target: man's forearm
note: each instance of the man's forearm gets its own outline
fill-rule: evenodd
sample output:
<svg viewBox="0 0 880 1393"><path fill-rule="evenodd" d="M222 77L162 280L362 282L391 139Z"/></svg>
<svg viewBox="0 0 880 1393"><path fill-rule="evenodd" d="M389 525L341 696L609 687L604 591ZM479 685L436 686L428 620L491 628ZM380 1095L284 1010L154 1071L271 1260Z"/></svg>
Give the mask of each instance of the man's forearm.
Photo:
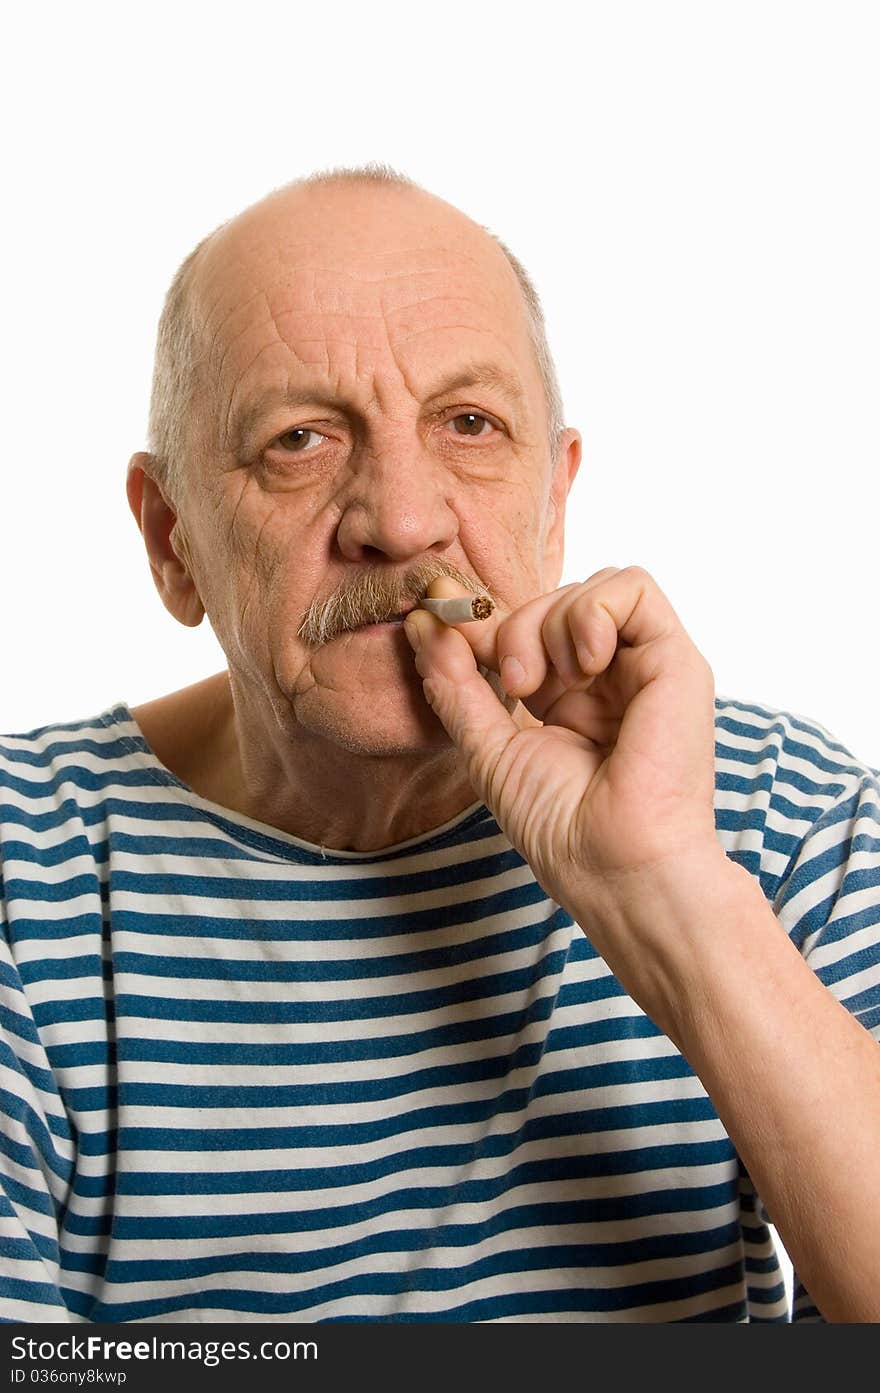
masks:
<svg viewBox="0 0 880 1393"><path fill-rule="evenodd" d="M827 990L804 961L767 902L756 879L727 859L702 871L683 858L679 875L663 874L626 890L605 913L613 936L649 938L659 954L645 973L645 990L632 993L683 1054L703 1084L752 1179L812 1300L826 1321L880 1321L880 1049L872 1037Z"/></svg>

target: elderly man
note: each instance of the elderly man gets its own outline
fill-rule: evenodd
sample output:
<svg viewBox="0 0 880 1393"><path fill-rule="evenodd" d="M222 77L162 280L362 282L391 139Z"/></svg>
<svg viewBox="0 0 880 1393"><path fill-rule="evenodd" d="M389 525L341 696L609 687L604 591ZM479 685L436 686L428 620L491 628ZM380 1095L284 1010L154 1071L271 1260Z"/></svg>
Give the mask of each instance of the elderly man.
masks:
<svg viewBox="0 0 880 1393"><path fill-rule="evenodd" d="M582 454L578 431L564 428L539 305L525 271L499 240L441 200L383 166L329 172L278 190L206 238L177 272L159 328L149 451L132 457L127 490L162 601L182 624L211 620L229 669L153 702L3 738L4 1085L2 1309L6 1319L767 1321L880 1319L880 1053L880 871L877 776L810 720L715 696L712 672L649 573L611 566L561 588L565 505ZM420 601L480 593L496 601L489 618L446 624ZM776 1224L797 1273L791 1313L768 1223Z"/></svg>

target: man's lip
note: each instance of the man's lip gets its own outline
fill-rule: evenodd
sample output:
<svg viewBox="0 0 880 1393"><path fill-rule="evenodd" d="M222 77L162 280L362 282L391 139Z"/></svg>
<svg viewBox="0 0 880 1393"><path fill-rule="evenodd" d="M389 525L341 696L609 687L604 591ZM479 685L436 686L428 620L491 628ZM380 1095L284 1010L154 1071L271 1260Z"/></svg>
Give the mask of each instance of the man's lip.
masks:
<svg viewBox="0 0 880 1393"><path fill-rule="evenodd" d="M385 619L374 621L367 621L357 628L373 627L382 624L401 624L408 614L410 614L417 606L413 604L395 613L396 614Z"/></svg>

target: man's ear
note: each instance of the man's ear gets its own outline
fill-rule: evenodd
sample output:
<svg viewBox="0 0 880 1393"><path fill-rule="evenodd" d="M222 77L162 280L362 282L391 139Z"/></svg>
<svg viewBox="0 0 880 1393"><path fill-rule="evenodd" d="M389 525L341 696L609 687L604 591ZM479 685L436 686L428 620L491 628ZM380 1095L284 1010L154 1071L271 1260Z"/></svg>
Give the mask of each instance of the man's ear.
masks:
<svg viewBox="0 0 880 1393"><path fill-rule="evenodd" d="M561 436L551 481L543 555L543 571L544 581L550 589L557 588L562 574L564 557L564 532L566 501L580 465L582 452L582 440L579 432L572 428L566 428Z"/></svg>
<svg viewBox="0 0 880 1393"><path fill-rule="evenodd" d="M185 538L176 513L167 500L155 478L155 458L147 452L137 452L132 456L128 466L126 488L129 505L144 539L154 582L164 605L179 622L190 627L198 627L206 613L192 575Z"/></svg>

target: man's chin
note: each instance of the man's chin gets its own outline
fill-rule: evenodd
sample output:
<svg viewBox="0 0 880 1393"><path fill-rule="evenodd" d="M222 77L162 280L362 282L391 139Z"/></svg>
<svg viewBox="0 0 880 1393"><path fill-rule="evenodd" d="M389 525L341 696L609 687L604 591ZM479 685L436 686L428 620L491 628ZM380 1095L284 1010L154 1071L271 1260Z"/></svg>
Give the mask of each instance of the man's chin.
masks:
<svg viewBox="0 0 880 1393"><path fill-rule="evenodd" d="M445 748L451 742L425 700L410 645L400 625L381 625L342 635L315 650L308 665L307 686L303 681L304 673L300 672L292 683L292 709L298 725L358 754L417 754L420 750Z"/></svg>
<svg viewBox="0 0 880 1393"><path fill-rule="evenodd" d="M437 754L452 747L452 741L425 701L419 687L413 690L384 691L378 688L367 697L357 698L348 693L324 691L316 687L293 703L298 726L350 753L366 757L401 757Z"/></svg>

